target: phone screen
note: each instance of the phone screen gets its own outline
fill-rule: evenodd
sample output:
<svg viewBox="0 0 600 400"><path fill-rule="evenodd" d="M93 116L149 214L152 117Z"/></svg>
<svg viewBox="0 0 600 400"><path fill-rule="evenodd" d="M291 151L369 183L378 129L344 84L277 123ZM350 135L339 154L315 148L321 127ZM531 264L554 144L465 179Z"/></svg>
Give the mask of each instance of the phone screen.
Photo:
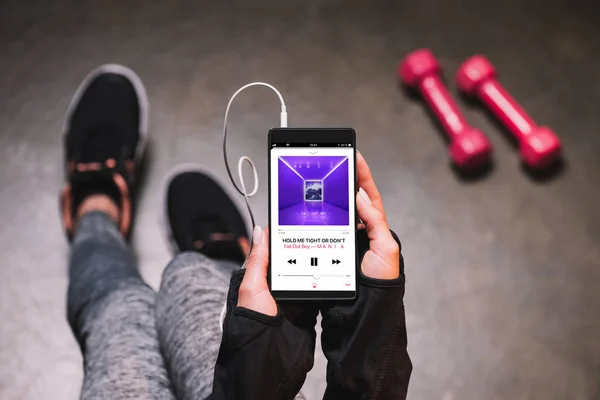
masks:
<svg viewBox="0 0 600 400"><path fill-rule="evenodd" d="M292 138L283 136L284 141L278 141L276 133L271 136L270 151L270 286L276 298L329 298L334 297L351 298L356 290L356 264L355 235L356 231L355 194L355 162L354 131L350 130L345 142L327 142L327 129L320 133L319 140L311 140L311 134L304 135L300 132Z"/></svg>

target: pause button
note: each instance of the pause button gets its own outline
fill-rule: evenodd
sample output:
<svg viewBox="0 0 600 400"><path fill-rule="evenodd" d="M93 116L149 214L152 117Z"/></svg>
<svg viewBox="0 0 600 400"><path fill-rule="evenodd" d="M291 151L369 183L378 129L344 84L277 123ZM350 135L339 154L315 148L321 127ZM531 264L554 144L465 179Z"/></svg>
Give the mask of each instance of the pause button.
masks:
<svg viewBox="0 0 600 400"><path fill-rule="evenodd" d="M311 260L311 266L318 266L318 259L316 257L312 257Z"/></svg>

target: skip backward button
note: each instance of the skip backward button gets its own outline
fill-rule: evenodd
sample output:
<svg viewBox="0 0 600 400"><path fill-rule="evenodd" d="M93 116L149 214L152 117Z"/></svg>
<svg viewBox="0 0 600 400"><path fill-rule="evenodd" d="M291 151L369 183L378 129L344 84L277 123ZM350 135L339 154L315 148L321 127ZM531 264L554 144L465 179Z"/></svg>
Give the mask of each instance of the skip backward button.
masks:
<svg viewBox="0 0 600 400"><path fill-rule="evenodd" d="M332 264L340 264L341 262L341 261L336 259L332 259Z"/></svg>
<svg viewBox="0 0 600 400"><path fill-rule="evenodd" d="M288 260L288 263L291 264L296 264L296 259L292 259Z"/></svg>

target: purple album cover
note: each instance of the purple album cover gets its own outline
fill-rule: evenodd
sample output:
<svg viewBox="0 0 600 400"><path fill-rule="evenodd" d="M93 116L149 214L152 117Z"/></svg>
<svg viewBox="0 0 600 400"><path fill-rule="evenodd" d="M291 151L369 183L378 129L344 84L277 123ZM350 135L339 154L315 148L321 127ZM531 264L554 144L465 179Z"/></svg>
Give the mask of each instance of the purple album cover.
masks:
<svg viewBox="0 0 600 400"><path fill-rule="evenodd" d="M279 210L279 225L336 225L347 226L349 222L349 189L348 174L349 162L347 156L281 156L278 160Z"/></svg>

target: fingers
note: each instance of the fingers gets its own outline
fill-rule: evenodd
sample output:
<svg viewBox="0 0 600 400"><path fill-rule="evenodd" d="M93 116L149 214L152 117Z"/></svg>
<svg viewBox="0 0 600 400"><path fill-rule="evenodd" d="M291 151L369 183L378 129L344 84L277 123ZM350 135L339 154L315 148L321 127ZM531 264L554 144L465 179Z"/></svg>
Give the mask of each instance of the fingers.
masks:
<svg viewBox="0 0 600 400"><path fill-rule="evenodd" d="M360 188L357 195L357 209L359 216L364 223L370 240L373 241L388 239L391 235L384 215L376 205L372 201L364 189Z"/></svg>
<svg viewBox="0 0 600 400"><path fill-rule="evenodd" d="M359 189L357 196L357 209L359 216L364 223L370 242L370 250L365 254L361 266L361 270L365 276L378 279L393 279L399 276L399 269L400 250L390 231L387 223L381 195L376 186L369 168L365 160L360 153L357 153L357 178Z"/></svg>
<svg viewBox="0 0 600 400"><path fill-rule="evenodd" d="M385 221L386 219L385 212L381 196L376 186L369 167L366 161L362 155L357 151L357 177L358 187L364 189L371 201L374 207L378 209L381 213Z"/></svg>
<svg viewBox="0 0 600 400"><path fill-rule="evenodd" d="M257 225L253 232L253 245L246 266L246 271L239 290L238 306L243 307L268 315L273 316L277 315L278 310L275 302L269 290L267 282L267 274L269 253L268 252L268 234Z"/></svg>

